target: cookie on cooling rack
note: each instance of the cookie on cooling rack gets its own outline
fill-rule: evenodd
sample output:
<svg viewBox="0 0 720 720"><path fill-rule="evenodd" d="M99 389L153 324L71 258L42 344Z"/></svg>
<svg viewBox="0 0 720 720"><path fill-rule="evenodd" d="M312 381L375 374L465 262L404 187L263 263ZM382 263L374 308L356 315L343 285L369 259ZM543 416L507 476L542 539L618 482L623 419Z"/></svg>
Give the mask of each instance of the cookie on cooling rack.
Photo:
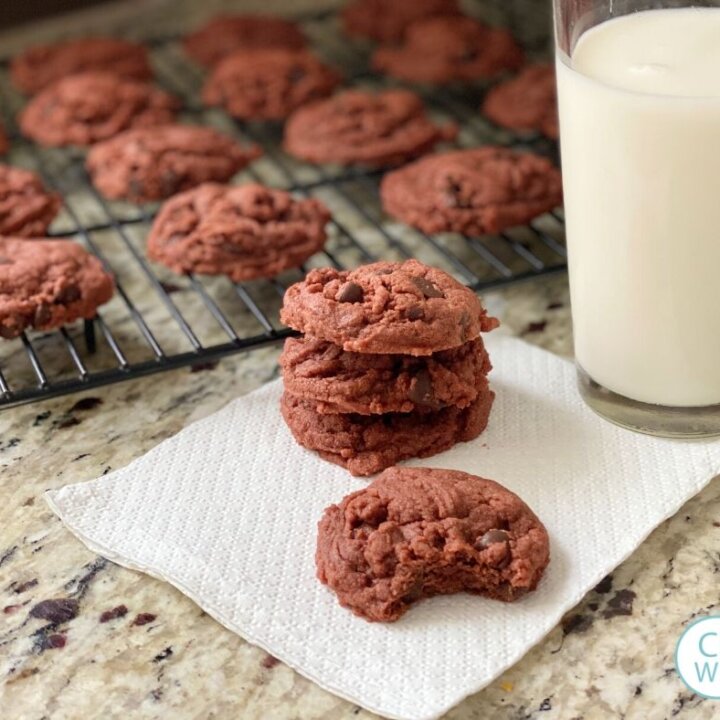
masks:
<svg viewBox="0 0 720 720"><path fill-rule="evenodd" d="M385 471L368 486L345 497L341 502L326 509L318 527L316 562L318 579L335 592L341 605L370 621L396 621L418 600L436 595L469 592L505 602L514 601L536 588L550 560L549 536L541 521L522 499L497 482L454 470L394 467Z"/></svg>
<svg viewBox="0 0 720 720"><path fill-rule="evenodd" d="M202 99L207 105L223 107L233 117L249 120L281 120L306 102L329 96L341 81L341 74L326 65L308 51L283 49L238 50L224 58L213 70L202 91Z"/></svg>
<svg viewBox="0 0 720 720"><path fill-rule="evenodd" d="M459 347L437 353L427 357L415 357L406 355L364 354L343 351L340 347L326 341L305 337L287 339L279 360L285 389L294 396L310 403L316 412L324 414L353 413L364 415L390 413L433 412L449 406L464 408L476 401L479 395L486 390L486 377L491 369L490 359L479 336Z"/></svg>
<svg viewBox="0 0 720 720"><path fill-rule="evenodd" d="M424 356L459 346L496 327L498 323L495 318L490 317L476 294L443 271L413 259L403 262L379 262L362 266L350 271L323 268L311 270L303 281L295 284L286 291L281 318L287 325L312 337L327 341L351 352Z"/></svg>
<svg viewBox="0 0 720 720"><path fill-rule="evenodd" d="M559 139L559 127L556 80L554 67L550 64L537 64L526 67L516 76L496 86L489 91L482 105L482 113L499 126L523 132L536 131L552 139Z"/></svg>
<svg viewBox="0 0 720 720"><path fill-rule="evenodd" d="M114 136L127 129L171 124L179 107L179 101L167 93L146 83L124 79L108 73L88 72L68 76L45 89L32 98L20 115L20 126L24 135L44 146L89 145Z"/></svg>
<svg viewBox="0 0 720 720"><path fill-rule="evenodd" d="M489 26L472 18L460 16L444 16L421 20L410 25L401 45L381 47L374 52L372 63L375 70L409 82L440 84L471 81L491 78L502 72L518 69L523 64L524 54L508 30Z"/></svg>
<svg viewBox="0 0 720 720"><path fill-rule="evenodd" d="M49 330L81 318L89 319L95 316L97 308L112 298L114 287L112 277L104 270L99 260L75 242L62 240L29 240L10 238L0 238L0 336L7 339L15 337L27 329Z"/></svg>
<svg viewBox="0 0 720 720"><path fill-rule="evenodd" d="M395 43L401 40L407 28L412 22L430 17L446 15L460 15L460 10L458 0L392 0L353 0L343 9L342 18L345 32L350 35L364 37L384 43Z"/></svg>
<svg viewBox="0 0 720 720"><path fill-rule="evenodd" d="M203 66L212 67L225 57L235 51L243 49L270 48L302 49L305 45L305 38L296 23L277 17L257 15L223 15L213 19L203 26L186 36L183 41L185 52L194 60Z"/></svg>
<svg viewBox="0 0 720 720"><path fill-rule="evenodd" d="M427 233L455 232L470 236L498 232L513 226L527 223L534 218L559 206L562 201L562 185L560 171L546 158L530 153L522 153L501 147L487 146L479 148L432 155L385 175L380 191L383 208L390 215Z"/></svg>
<svg viewBox="0 0 720 720"><path fill-rule="evenodd" d="M107 37L90 37L31 47L11 60L10 76L13 83L19 90L27 94L35 94L55 82L69 75L87 71L96 71L107 72L120 77L142 81L151 79L153 73L149 63L147 49L141 45L122 39Z"/></svg>
<svg viewBox="0 0 720 720"><path fill-rule="evenodd" d="M319 414L311 401L303 400L285 392L281 404L282 414L296 441L304 447L317 453L324 459L347 468L355 476L372 475L403 460L418 457L428 457L449 449L458 443L473 440L486 428L494 396L485 380L476 400L465 408L451 407L425 413L392 413L380 415L342 414Z"/></svg>
<svg viewBox="0 0 720 720"><path fill-rule="evenodd" d="M211 275L226 275L236 281L273 276L284 270L300 265L323 247L326 239L325 225L330 221L330 212L316 199L297 199L285 191L271 189L257 184L230 186L208 183L175 196L164 204L154 222L147 243L148 256L178 273L192 272Z"/></svg>
<svg viewBox="0 0 720 720"><path fill-rule="evenodd" d="M0 236L36 237L45 235L48 228L56 216L61 206L61 199L58 194L47 190L38 176L34 172L0 163Z"/></svg>
<svg viewBox="0 0 720 720"><path fill-rule="evenodd" d="M432 122L427 116L422 102L418 96L408 90L388 90L375 93L364 90L348 90L331 98L307 104L295 111L288 120L285 128L284 147L290 154L313 163L361 164L367 166L393 165L418 157L431 150L438 143L455 139L457 127L453 125L440 126Z"/></svg>
<svg viewBox="0 0 720 720"><path fill-rule="evenodd" d="M106 198L125 199L135 202L147 202L164 199L205 182L225 182L262 153L256 145L244 147L231 137L212 128L176 124L130 130L95 145L88 154L86 166L95 186Z"/></svg>

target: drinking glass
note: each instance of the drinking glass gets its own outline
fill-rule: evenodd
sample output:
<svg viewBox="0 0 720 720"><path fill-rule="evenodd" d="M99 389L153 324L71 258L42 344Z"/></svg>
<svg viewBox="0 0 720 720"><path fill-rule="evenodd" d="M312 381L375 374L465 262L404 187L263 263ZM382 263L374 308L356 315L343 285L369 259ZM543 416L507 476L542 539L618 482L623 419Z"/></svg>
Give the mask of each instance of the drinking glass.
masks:
<svg viewBox="0 0 720 720"><path fill-rule="evenodd" d="M554 9L563 178L575 350L580 394L591 408L614 423L649 434L690 438L720 434L720 0L705 2L629 0L554 0Z"/></svg>

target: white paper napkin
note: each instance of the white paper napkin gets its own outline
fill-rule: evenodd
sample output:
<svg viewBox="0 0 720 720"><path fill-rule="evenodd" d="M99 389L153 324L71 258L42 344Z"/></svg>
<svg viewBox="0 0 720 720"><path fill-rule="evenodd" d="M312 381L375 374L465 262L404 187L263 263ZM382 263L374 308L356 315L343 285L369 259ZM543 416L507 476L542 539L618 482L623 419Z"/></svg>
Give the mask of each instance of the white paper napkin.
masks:
<svg viewBox="0 0 720 720"><path fill-rule="evenodd" d="M511 605L467 595L441 597L420 603L395 625L368 624L337 605L334 595L315 579L314 559L316 524L325 507L366 484L296 445L279 414L280 382L271 383L182 431L124 469L101 478L47 493L48 502L61 519L88 547L114 561L170 582L226 627L274 655L326 689L387 717L411 720L435 719L468 695L480 690L536 644L583 595L637 547L650 532L720 472L720 442L703 441L688 443L646 437L614 427L585 408L575 390L574 369L569 362L509 337L489 338L488 345L495 368L491 378L497 397L488 430L476 441L414 464L460 469L497 480L519 494L542 518L551 536L551 564L537 592Z"/></svg>

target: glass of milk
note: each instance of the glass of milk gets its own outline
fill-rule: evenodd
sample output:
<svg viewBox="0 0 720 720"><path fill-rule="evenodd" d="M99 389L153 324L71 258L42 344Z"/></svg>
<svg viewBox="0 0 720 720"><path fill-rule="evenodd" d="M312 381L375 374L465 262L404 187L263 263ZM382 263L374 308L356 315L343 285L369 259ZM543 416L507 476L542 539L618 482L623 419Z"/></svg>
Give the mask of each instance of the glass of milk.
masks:
<svg viewBox="0 0 720 720"><path fill-rule="evenodd" d="M593 409L615 423L654 435L694 437L720 434L720 2L604 0L555 0L555 10L562 163L575 346L581 394Z"/></svg>

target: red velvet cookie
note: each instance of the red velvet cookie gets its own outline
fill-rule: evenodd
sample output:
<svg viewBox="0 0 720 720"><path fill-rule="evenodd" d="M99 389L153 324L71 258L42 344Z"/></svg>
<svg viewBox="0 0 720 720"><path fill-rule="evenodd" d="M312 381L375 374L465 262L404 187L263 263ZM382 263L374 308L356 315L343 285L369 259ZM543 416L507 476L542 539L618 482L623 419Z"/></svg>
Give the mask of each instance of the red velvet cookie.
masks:
<svg viewBox="0 0 720 720"><path fill-rule="evenodd" d="M488 26L472 18L448 16L431 18L413 23L408 29L400 46L381 47L374 53L372 61L374 69L400 79L412 82L442 84L458 81L470 81L491 78L504 71L519 69L525 56L508 30Z"/></svg>
<svg viewBox="0 0 720 720"><path fill-rule="evenodd" d="M103 268L99 260L75 242L60 240L26 240L0 237L0 336L7 339L19 336L27 327L42 330L52 329L81 318L94 318L97 308L112 297L114 286L112 278Z"/></svg>
<svg viewBox="0 0 720 720"><path fill-rule="evenodd" d="M347 468L355 476L372 475L403 460L418 457L428 457L449 449L458 443L473 440L486 429L494 395L485 381L476 400L465 408L447 407L437 411L424 413L392 413L380 415L342 414L321 414L316 411L314 404L285 392L281 404L282 414L296 441L305 448L315 451L324 459Z"/></svg>
<svg viewBox="0 0 720 720"><path fill-rule="evenodd" d="M293 22L276 17L257 15L223 15L213 19L203 26L185 37L183 43L186 53L201 65L212 67L225 57L237 50L268 48L302 49L305 44L305 39L299 27Z"/></svg>
<svg viewBox="0 0 720 720"><path fill-rule="evenodd" d="M312 337L333 343L350 352L424 356L459 346L496 327L497 320L489 316L476 294L440 269L429 267L414 259L403 262L380 262L363 266L351 271L341 271L331 268L312 269L304 280L287 289L280 319L289 326Z"/></svg>
<svg viewBox="0 0 720 720"><path fill-rule="evenodd" d="M5 236L37 237L45 235L48 228L56 216L61 206L61 200L58 194L47 190L38 176L30 171L0 163L0 235Z"/></svg>
<svg viewBox="0 0 720 720"><path fill-rule="evenodd" d="M27 94L34 94L69 75L89 71L107 72L122 78L142 81L151 79L153 74L149 62L147 50L141 45L122 39L107 37L89 37L33 47L12 59L10 70L11 80L18 89Z"/></svg>
<svg viewBox="0 0 720 720"><path fill-rule="evenodd" d="M316 560L318 579L335 593L341 605L367 620L389 622L397 620L417 601L431 596L467 592L506 602L517 600L536 588L550 560L548 533L540 520L518 496L496 482L454 470L391 467L366 487L347 496L338 504L328 507L318 525Z"/></svg>
<svg viewBox="0 0 720 720"><path fill-rule="evenodd" d="M236 281L273 276L286 269L298 266L323 247L326 237L325 227L330 219L330 213L319 201L312 199L295 200L289 193L254 184L233 187L208 183L175 196L164 204L155 220L147 242L148 257L180 273L193 272L212 275L226 275Z"/></svg>
<svg viewBox="0 0 720 720"><path fill-rule="evenodd" d="M559 128L556 81L554 67L549 64L540 64L526 67L515 77L500 84L489 91L482 106L482 112L497 125L519 131L538 131L552 139L559 139Z"/></svg>
<svg viewBox="0 0 720 720"><path fill-rule="evenodd" d="M384 210L394 217L427 233L455 232L470 236L498 232L510 227L527 223L534 218L559 206L562 201L562 185L560 171L547 159L531 153L520 153L506 148L488 146L428 156L386 175L381 184L381 199Z"/></svg>
<svg viewBox="0 0 720 720"><path fill-rule="evenodd" d="M215 68L206 82L202 92L203 101L208 105L222 107L233 117L250 120L281 120L305 103L330 95L341 80L339 73L326 65L308 51L283 49L257 49L237 51L224 58Z"/></svg>
<svg viewBox="0 0 720 720"><path fill-rule="evenodd" d="M287 339L280 360L285 389L294 396L311 403L315 411L322 414L355 413L364 415L388 413L433 412L449 406L464 408L473 403L486 388L486 377L491 369L490 360L480 337L459 347L426 357L415 357L406 355L364 354L348 352L331 343L306 337Z"/></svg>
<svg viewBox="0 0 720 720"><path fill-rule="evenodd" d="M178 100L165 92L143 82L123 79L111 74L89 72L69 76L43 90L31 100L20 115L19 122L23 134L44 146L89 145L110 138L128 129L171 124L179 107Z"/></svg>
<svg viewBox="0 0 720 720"><path fill-rule="evenodd" d="M95 145L88 154L86 166L95 186L107 197L113 199L123 198L136 202L146 202L163 199L206 182L225 182L262 153L257 146L243 147L231 137L212 128L178 124L130 130Z"/></svg>
<svg viewBox="0 0 720 720"><path fill-rule="evenodd" d="M460 15L459 0L353 0L343 9L342 16L345 31L350 35L365 37L384 43L396 43L402 39L408 26L418 20L436 16L449 15Z"/></svg>
<svg viewBox="0 0 720 720"><path fill-rule="evenodd" d="M408 90L388 90L377 93L361 90L349 90L330 98L305 105L294 112L288 120L285 130L284 147L290 154L313 163L359 164L369 166L393 165L418 157L431 150L438 143L454 139L458 131L454 125L438 126L427 117L422 102L418 96Z"/></svg>

